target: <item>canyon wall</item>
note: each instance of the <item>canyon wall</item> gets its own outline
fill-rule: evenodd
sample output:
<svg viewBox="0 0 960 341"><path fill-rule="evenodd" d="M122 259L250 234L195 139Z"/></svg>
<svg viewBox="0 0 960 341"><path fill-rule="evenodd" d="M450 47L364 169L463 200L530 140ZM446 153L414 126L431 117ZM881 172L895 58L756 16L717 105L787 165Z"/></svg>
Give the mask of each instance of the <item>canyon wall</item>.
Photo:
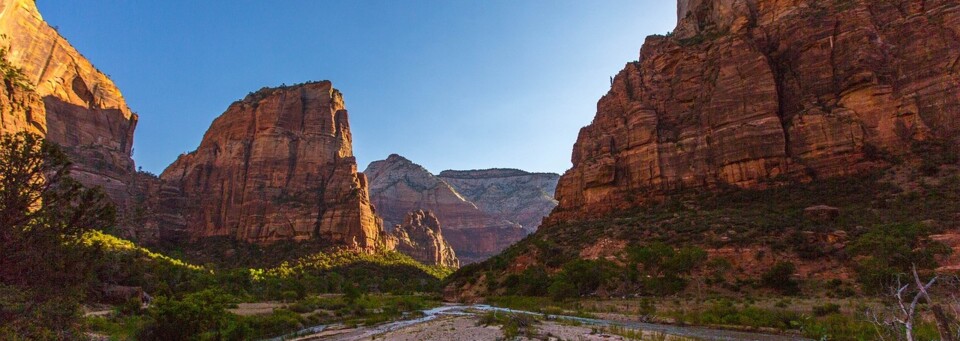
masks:
<svg viewBox="0 0 960 341"><path fill-rule="evenodd" d="M960 115L960 4L945 0L920 1L683 0L678 3L679 24L669 35L648 37L636 61L628 64L614 79L610 91L598 102L596 117L579 134L571 159L574 166L561 177L556 194L559 204L545 224L602 216L680 191L726 187L763 188L781 181L803 181L858 173L888 164L893 159L912 162L924 156L923 144L957 145Z"/></svg>
<svg viewBox="0 0 960 341"><path fill-rule="evenodd" d="M19 72L4 72L4 89L0 91L0 134L27 131L40 134L63 147L73 162L72 176L87 186L101 186L122 211L129 205L130 196L127 185L134 172L134 163L131 157L134 131L138 118L128 107L118 88L108 77L97 69L53 28L44 21L33 0L0 0L0 48L4 49L4 70L19 69Z"/></svg>
<svg viewBox="0 0 960 341"><path fill-rule="evenodd" d="M328 80L280 88L265 88L233 104L213 122L196 151L182 155L162 173L160 179L182 190L185 229L191 239L222 236L253 243L269 243L282 240L316 240L359 249L373 250L382 244L382 226L368 198L366 177L358 172L352 152L351 134L342 95Z"/></svg>

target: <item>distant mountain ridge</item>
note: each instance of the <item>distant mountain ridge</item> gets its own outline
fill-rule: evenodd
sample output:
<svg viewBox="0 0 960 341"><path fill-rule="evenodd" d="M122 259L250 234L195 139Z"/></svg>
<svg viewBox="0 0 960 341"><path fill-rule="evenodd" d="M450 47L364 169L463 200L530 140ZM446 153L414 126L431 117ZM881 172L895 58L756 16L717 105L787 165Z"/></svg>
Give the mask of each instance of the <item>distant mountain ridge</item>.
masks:
<svg viewBox="0 0 960 341"><path fill-rule="evenodd" d="M438 177L449 184L485 212L501 217L519 224L529 233L536 231L543 219L557 204L554 195L560 175L553 173L534 173L513 169L490 169L486 170L456 171L449 170L441 172Z"/></svg>
<svg viewBox="0 0 960 341"><path fill-rule="evenodd" d="M370 192L371 200L388 228L401 224L409 211L428 210L434 213L444 228L444 236L464 263L472 263L489 257L534 231L542 219L556 204L552 197L558 174L530 173L514 169L496 169L465 171L443 171L447 176L436 176L421 166L397 154L392 154L387 159L372 162L363 173L370 179ZM506 195L520 192L530 194L506 200L498 192Z"/></svg>

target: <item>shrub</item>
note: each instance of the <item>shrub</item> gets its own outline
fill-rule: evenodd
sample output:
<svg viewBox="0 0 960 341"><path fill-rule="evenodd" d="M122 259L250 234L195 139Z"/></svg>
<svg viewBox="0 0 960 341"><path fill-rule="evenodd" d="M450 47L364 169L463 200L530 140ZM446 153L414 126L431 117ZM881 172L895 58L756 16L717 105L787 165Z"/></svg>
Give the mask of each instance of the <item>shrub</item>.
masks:
<svg viewBox="0 0 960 341"><path fill-rule="evenodd" d="M707 254L704 250L697 247L685 247L677 250L665 244L657 242L646 246L628 248L626 252L630 270L635 272L638 265L643 267L641 282L645 291L650 294L659 295L667 295L674 294L683 290L688 282L684 276L705 263L707 259ZM632 279L638 275L631 274Z"/></svg>
<svg viewBox="0 0 960 341"><path fill-rule="evenodd" d="M565 281L561 279L556 279L547 289L549 296L555 301L562 301L569 298L574 298L578 296L577 288L572 284Z"/></svg>
<svg viewBox="0 0 960 341"><path fill-rule="evenodd" d="M792 278L795 273L795 265L791 262L780 262L763 274L761 280L761 284L766 287L777 290L783 294L790 295L798 294L800 290L797 282Z"/></svg>
<svg viewBox="0 0 960 341"><path fill-rule="evenodd" d="M499 312L495 311L490 311L480 317L477 323L478 326L500 325L504 334L504 338L509 339L514 339L521 335L529 337L535 336L535 332L534 325L538 322L536 318L528 314Z"/></svg>
<svg viewBox="0 0 960 341"><path fill-rule="evenodd" d="M940 243L931 241L926 236L930 234L927 228L920 224L893 224L879 226L857 238L850 248L851 253L861 257L856 266L857 276L858 281L869 291L876 292L895 280L897 275L907 272L913 265L920 269L931 269L937 267L936 256L951 253L951 249Z"/></svg>
<svg viewBox="0 0 960 341"><path fill-rule="evenodd" d="M559 280L564 280L571 284L575 287L578 294L583 295L590 294L597 290L600 286L606 283L618 273L616 265L609 261L603 260L591 260L577 259L566 264L559 276Z"/></svg>
<svg viewBox="0 0 960 341"><path fill-rule="evenodd" d="M221 292L213 290L207 290L187 295L181 301L164 297L158 297L148 312L149 320L137 338L144 340L193 340L198 339L221 338L226 334L234 335L249 333L246 329L238 326L237 317L225 310L235 299Z"/></svg>
<svg viewBox="0 0 960 341"><path fill-rule="evenodd" d="M820 317L840 313L840 305L832 303L826 303L828 304L819 305L812 307L812 311L814 315Z"/></svg>

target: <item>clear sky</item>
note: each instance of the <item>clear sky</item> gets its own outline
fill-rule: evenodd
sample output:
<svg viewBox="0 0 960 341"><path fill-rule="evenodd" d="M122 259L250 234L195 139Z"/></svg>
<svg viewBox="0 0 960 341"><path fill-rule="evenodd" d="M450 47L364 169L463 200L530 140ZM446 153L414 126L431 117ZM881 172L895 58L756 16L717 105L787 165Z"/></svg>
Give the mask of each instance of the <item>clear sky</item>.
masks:
<svg viewBox="0 0 960 341"><path fill-rule="evenodd" d="M210 123L233 102L262 87L329 79L345 95L360 170L392 153L400 154L436 173L446 169L514 168L561 173L570 167L570 154L579 129L592 121L598 100L609 88L609 78L636 58L646 35L668 32L676 25L676 1L669 0L431 0L219 1L37 0L42 16L120 87L131 108L141 116L134 143L134 160L144 169L158 174L181 153L195 150Z"/></svg>

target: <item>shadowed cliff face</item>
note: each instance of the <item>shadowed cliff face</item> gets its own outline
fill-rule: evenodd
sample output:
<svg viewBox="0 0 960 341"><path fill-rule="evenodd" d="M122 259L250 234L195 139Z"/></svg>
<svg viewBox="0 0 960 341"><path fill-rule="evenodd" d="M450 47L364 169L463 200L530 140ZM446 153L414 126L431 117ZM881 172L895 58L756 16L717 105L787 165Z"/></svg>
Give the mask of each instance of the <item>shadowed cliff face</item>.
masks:
<svg viewBox="0 0 960 341"><path fill-rule="evenodd" d="M358 173L352 151L349 125L341 94L327 81L262 90L230 106L227 111L213 122L196 151L183 155L163 172L161 179L182 189L186 230L192 238L227 236L248 242L265 243L288 239L297 240L318 239L338 245L373 250L381 241L382 226L369 202L365 177Z"/></svg>
<svg viewBox="0 0 960 341"><path fill-rule="evenodd" d="M429 265L437 265L458 268L460 263L453 248L445 241L441 228L441 224L437 217L430 211L417 210L409 213L402 224L397 225L390 234L388 245L422 263Z"/></svg>
<svg viewBox="0 0 960 341"><path fill-rule="evenodd" d="M0 46L9 48L5 57L13 67L19 68L29 89L12 86L10 80L5 80L4 100L0 100L3 107L0 116L0 134L28 131L40 134L64 147L74 164L72 176L88 186L102 186L123 212L130 204L130 197L126 185L133 173L134 163L131 157L134 131L138 117L130 110L114 83L94 66L42 19L33 0L0 0Z"/></svg>
<svg viewBox="0 0 960 341"><path fill-rule="evenodd" d="M760 189L778 180L807 180L858 173L885 164L886 155L910 161L919 157L912 146L919 141L944 141L955 145L960 122L960 66L957 62L960 49L960 7L953 1L916 1L684 0L679 2L680 21L672 36L649 36L638 58L617 75L608 94L601 99L593 122L581 130L572 155L573 166L560 180L557 191L559 206L551 215L549 222L583 219L611 213L680 190L728 186Z"/></svg>

